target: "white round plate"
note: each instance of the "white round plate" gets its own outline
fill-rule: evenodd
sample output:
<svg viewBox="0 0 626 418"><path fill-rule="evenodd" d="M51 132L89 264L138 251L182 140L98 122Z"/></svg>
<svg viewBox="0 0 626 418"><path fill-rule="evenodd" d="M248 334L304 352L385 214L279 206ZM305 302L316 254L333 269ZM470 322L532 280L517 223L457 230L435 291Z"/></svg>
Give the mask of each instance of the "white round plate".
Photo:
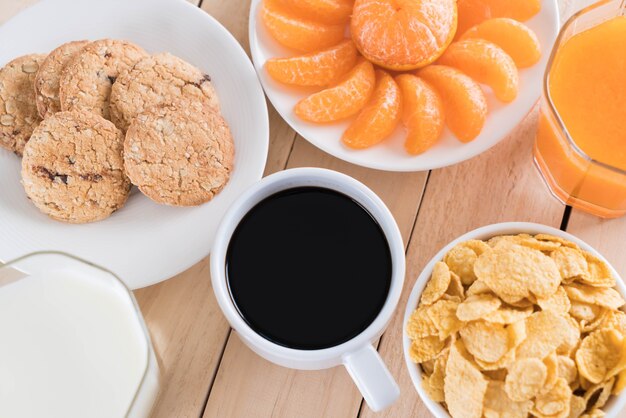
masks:
<svg viewBox="0 0 626 418"><path fill-rule="evenodd" d="M538 35L543 51L541 61L532 67L520 70L520 85L518 97L511 103L505 105L497 100L489 88L484 89L488 100L489 114L482 133L470 143L464 144L457 140L446 127L439 142L426 152L418 156L412 156L406 153L403 146L406 133L403 127L399 126L393 135L382 143L365 150L354 150L343 145L340 138L353 119L327 125L317 125L303 121L294 114L293 107L297 102L316 90L296 90L273 80L262 67L269 58L292 56L298 54L279 45L266 30L261 18L261 0L253 0L249 19L250 42L252 58L267 96L280 114L294 130L315 146L336 157L354 164L371 168L390 171L423 171L452 165L473 157L489 149L507 136L525 117L540 97L544 71L559 28L558 8L555 0L543 0L541 12L525 23Z"/></svg>
<svg viewBox="0 0 626 418"><path fill-rule="evenodd" d="M209 253L217 227L224 213L240 193L262 177L268 151L269 131L266 102L254 69L246 54L230 33L208 14L183 0L111 0L103 1L45 0L22 12L0 28L0 67L14 58L27 53L44 53L67 41L83 39L117 38L133 41L152 53L168 51L194 64L211 76L220 99L222 112L232 131L236 148L235 168L226 188L209 203L193 208L176 208L156 204L135 189L126 205L103 222L81 225L72 225L54 221L39 212L27 198L20 183L20 159L13 154L0 149L0 260L6 261L37 250L57 250L69 253L109 269L118 275L132 288L140 288L170 278L195 264Z"/></svg>
<svg viewBox="0 0 626 418"><path fill-rule="evenodd" d="M435 263L442 260L447 252L459 243L473 239L486 240L495 236L506 235L515 235L523 233L532 234L548 234L563 238L575 243L581 248L593 254L606 263L616 279L617 289L624 299L626 296L626 285L618 273L598 251L580 239L568 233L552 227L540 224L525 222L508 222L488 225L469 232L459 237L447 245L431 259L417 279L409 296L405 310L402 329L417 306L426 285L430 279ZM448 413L441 404L432 400L422 386L422 369L412 361L409 354L411 343L410 338L403 331L402 339L405 362L412 382L422 400L432 414L437 418L451 418ZM606 414L606 418L615 418L623 416L624 409L626 405L626 390L616 396L612 396L603 409Z"/></svg>

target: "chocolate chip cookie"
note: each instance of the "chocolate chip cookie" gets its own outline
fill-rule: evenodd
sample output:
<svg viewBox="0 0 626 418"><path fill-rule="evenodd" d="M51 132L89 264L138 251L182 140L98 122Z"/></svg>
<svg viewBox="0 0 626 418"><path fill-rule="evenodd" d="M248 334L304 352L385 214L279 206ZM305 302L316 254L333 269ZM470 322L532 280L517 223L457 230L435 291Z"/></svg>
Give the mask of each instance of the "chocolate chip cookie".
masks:
<svg viewBox="0 0 626 418"><path fill-rule="evenodd" d="M84 46L88 44L88 41L73 41L62 45L51 52L41 65L35 79L35 89L37 109L41 118L44 118L61 110L59 95L59 87L61 74L68 63Z"/></svg>
<svg viewBox="0 0 626 418"><path fill-rule="evenodd" d="M25 144L29 139L33 131L40 121L35 102L34 83L36 75L46 55L33 54L20 57L10 62L0 70L0 146L4 147L21 155Z"/></svg>
<svg viewBox="0 0 626 418"><path fill-rule="evenodd" d="M127 174L131 180L143 193L156 202L177 206L193 206L202 204L210 200L221 191L228 181L233 168L234 150L233 138L226 122L219 114L207 106L200 106L197 102L192 106L177 104L171 106L155 108L138 116L130 126L127 132L124 147L124 163Z"/></svg>
<svg viewBox="0 0 626 418"><path fill-rule="evenodd" d="M72 223L86 223L104 219L123 206L128 197L131 185L123 169L123 133L110 122L95 114L84 111L58 112L45 119L35 131L24 149L24 156L22 162L22 182L27 195L41 211L56 220Z"/></svg>
<svg viewBox="0 0 626 418"><path fill-rule="evenodd" d="M153 107L164 104L169 104L178 99L183 98L201 101L219 112L219 103L217 95L211 83L211 78L196 67L177 57L168 53L162 53L142 59L129 71L119 77L113 86L111 96L111 119L121 130L126 130L136 116Z"/></svg>
<svg viewBox="0 0 626 418"><path fill-rule="evenodd" d="M110 119L109 103L111 88L120 74L126 71L147 55L143 49L127 41L104 39L87 44L66 66L61 75L59 95L62 111L77 110L84 110L93 112L107 119Z"/></svg>

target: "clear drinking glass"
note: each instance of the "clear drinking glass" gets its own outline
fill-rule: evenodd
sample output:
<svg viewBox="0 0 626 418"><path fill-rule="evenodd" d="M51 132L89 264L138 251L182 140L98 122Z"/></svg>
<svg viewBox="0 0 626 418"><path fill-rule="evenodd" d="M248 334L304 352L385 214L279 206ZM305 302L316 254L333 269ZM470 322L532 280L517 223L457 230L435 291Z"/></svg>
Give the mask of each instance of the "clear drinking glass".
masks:
<svg viewBox="0 0 626 418"><path fill-rule="evenodd" d="M550 92L550 75L554 67L555 56L563 45L575 35L594 27L614 17L626 15L626 0L604 0L593 4L573 14L563 26L553 48L544 78L544 84L538 128L534 150L534 160L546 184L554 196L564 203L600 217L611 218L626 215L626 171L604 161L595 160L588 155L576 144L552 99ZM569 16L572 10L581 6L581 1L568 1L563 16ZM600 89L602 81L601 77L587 82L597 84ZM590 106L584 111L591 112L597 111ZM591 3L585 0L582 5Z"/></svg>
<svg viewBox="0 0 626 418"><path fill-rule="evenodd" d="M120 279L108 270L70 255L59 252L37 252L0 265L0 416L18 416L136 418L148 417L157 395L159 386L159 368L148 331L133 294Z"/></svg>

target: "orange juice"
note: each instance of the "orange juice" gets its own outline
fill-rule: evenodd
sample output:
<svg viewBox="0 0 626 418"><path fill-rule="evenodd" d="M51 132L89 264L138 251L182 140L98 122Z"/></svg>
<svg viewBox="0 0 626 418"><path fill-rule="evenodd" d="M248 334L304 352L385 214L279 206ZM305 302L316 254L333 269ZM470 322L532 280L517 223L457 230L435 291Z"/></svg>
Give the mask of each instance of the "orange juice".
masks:
<svg viewBox="0 0 626 418"><path fill-rule="evenodd" d="M616 217L626 213L626 17L618 14L598 24L573 35L557 44L548 70L535 148L535 159L550 189L563 202L603 217Z"/></svg>

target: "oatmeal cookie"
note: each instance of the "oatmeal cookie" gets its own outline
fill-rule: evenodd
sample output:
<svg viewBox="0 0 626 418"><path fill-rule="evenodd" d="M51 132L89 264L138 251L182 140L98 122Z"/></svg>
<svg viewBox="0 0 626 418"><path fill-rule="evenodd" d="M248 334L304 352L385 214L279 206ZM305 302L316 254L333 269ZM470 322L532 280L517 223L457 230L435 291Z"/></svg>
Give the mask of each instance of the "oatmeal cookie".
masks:
<svg viewBox="0 0 626 418"><path fill-rule="evenodd" d="M110 119L109 103L111 88L119 75L129 69L147 54L143 49L129 42L118 40L105 39L90 43L71 59L61 74L59 94L62 111L77 110L84 110L93 112L105 118Z"/></svg>
<svg viewBox="0 0 626 418"><path fill-rule="evenodd" d="M130 126L126 135L124 150L124 163L127 174L131 180L143 193L156 202L177 206L193 206L202 204L210 200L221 191L228 181L233 168L234 150L233 139L227 123L219 114L207 106L200 106L196 103L192 106L176 105L156 108L138 116Z"/></svg>
<svg viewBox="0 0 626 418"><path fill-rule="evenodd" d="M24 149L24 157L22 161L22 182L27 195L40 210L54 219L71 223L86 223L104 219L123 206L129 195L131 184L124 172L123 163L123 133L110 122L93 113L82 111L56 113L43 121L35 131Z"/></svg>
<svg viewBox="0 0 626 418"><path fill-rule="evenodd" d="M200 101L219 112L219 102L215 91L212 85L210 76L183 60L168 53L162 53L142 59L129 71L119 77L113 86L111 94L111 119L121 130L126 130L136 116L158 105L170 104L176 100L182 98Z"/></svg>
<svg viewBox="0 0 626 418"><path fill-rule="evenodd" d="M20 57L10 62L0 70L0 146L4 147L21 155L25 144L29 139L33 131L40 121L35 102L34 84L36 73L47 55L33 54Z"/></svg>
<svg viewBox="0 0 626 418"><path fill-rule="evenodd" d="M51 52L41 65L35 79L35 84L36 104L40 117L44 118L60 111L61 109L59 97L59 86L61 74L67 64L89 41L73 41L62 45Z"/></svg>

